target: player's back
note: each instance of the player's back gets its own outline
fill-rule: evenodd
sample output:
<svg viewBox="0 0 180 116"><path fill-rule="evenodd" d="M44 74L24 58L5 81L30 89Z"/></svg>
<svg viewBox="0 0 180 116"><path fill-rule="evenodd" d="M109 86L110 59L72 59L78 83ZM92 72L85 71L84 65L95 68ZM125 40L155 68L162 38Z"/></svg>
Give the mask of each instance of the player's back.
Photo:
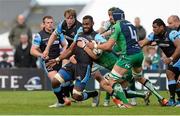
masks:
<svg viewBox="0 0 180 116"><path fill-rule="evenodd" d="M120 30L118 37L119 35L119 40L117 40L117 44L120 48L122 54L132 55L133 54L138 53L142 50L141 49L137 41L137 34L136 29L129 21L125 20L120 20L122 21L118 21L116 25L120 27L119 31Z"/></svg>

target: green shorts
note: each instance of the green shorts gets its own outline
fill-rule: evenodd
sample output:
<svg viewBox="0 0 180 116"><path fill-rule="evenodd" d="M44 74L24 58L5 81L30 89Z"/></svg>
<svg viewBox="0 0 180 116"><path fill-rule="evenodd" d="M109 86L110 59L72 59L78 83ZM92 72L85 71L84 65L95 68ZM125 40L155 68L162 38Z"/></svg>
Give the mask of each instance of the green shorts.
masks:
<svg viewBox="0 0 180 116"><path fill-rule="evenodd" d="M130 69L130 71L132 67L141 67L143 62L144 56L143 57L143 52L141 52L131 55L121 55L119 59L116 63L117 66L124 68L128 70Z"/></svg>

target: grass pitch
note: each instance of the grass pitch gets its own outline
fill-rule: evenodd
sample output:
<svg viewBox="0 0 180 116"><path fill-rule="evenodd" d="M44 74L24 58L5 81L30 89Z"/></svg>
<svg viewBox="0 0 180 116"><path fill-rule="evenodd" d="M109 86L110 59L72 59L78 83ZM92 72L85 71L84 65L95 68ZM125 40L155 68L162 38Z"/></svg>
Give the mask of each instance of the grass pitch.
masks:
<svg viewBox="0 0 180 116"><path fill-rule="evenodd" d="M121 109L114 106L112 102L109 107L103 107L103 99L105 94L102 91L101 98L102 98L99 107L91 107L91 103L92 99L79 103L74 103L70 106L58 108L48 108L48 106L56 102L55 98L52 92L50 91L1 91L0 94L0 115L128 115L176 115L180 115L180 109L175 107L161 107L158 103L156 98L152 95L150 99L151 101L149 106L145 106L143 100L139 98L137 99L138 105L132 108L128 109ZM161 92L161 93L164 97L168 98L168 93L166 92Z"/></svg>

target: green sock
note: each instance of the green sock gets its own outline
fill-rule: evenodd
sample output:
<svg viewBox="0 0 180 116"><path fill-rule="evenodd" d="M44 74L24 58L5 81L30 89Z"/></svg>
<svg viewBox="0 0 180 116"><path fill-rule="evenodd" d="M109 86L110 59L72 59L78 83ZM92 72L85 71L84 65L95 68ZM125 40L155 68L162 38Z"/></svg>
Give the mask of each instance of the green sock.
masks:
<svg viewBox="0 0 180 116"><path fill-rule="evenodd" d="M113 85L113 89L114 91L113 95L119 99L124 103L128 103L128 101L122 88L120 84L116 83Z"/></svg>
<svg viewBox="0 0 180 116"><path fill-rule="evenodd" d="M132 98L137 97L144 98L145 96L145 94L143 93L138 92L130 90L124 90L125 93L127 98Z"/></svg>
<svg viewBox="0 0 180 116"><path fill-rule="evenodd" d="M109 101L111 96L108 92L106 92L105 99L105 100Z"/></svg>
<svg viewBox="0 0 180 116"><path fill-rule="evenodd" d="M155 90L154 86L152 84L149 80L146 80L144 84L144 86L148 88L157 98L158 100L162 100L164 98L156 91L158 90Z"/></svg>

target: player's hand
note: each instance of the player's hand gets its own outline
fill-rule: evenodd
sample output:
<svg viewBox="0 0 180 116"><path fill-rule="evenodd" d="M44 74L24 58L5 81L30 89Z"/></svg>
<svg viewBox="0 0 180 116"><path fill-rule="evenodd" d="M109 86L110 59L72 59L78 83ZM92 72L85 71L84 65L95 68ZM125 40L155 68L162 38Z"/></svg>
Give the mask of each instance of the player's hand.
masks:
<svg viewBox="0 0 180 116"><path fill-rule="evenodd" d="M56 59L52 59L50 60L46 63L46 67L49 69L53 67L54 66L60 62L55 61L57 60Z"/></svg>
<svg viewBox="0 0 180 116"><path fill-rule="evenodd" d="M163 62L168 65L169 64L172 62L172 59L168 58L163 58Z"/></svg>
<svg viewBox="0 0 180 116"><path fill-rule="evenodd" d="M77 64L77 60L75 59L75 55L72 55L69 59L71 63L76 64Z"/></svg>
<svg viewBox="0 0 180 116"><path fill-rule="evenodd" d="M49 58L48 53L49 55L49 51L45 49L42 56L44 59L48 59Z"/></svg>
<svg viewBox="0 0 180 116"><path fill-rule="evenodd" d="M83 48L87 45L86 44L85 41L78 41L77 44L78 47Z"/></svg>
<svg viewBox="0 0 180 116"><path fill-rule="evenodd" d="M91 49L95 48L94 47L94 43L93 42L89 42L88 44L87 42L87 47L89 47Z"/></svg>

